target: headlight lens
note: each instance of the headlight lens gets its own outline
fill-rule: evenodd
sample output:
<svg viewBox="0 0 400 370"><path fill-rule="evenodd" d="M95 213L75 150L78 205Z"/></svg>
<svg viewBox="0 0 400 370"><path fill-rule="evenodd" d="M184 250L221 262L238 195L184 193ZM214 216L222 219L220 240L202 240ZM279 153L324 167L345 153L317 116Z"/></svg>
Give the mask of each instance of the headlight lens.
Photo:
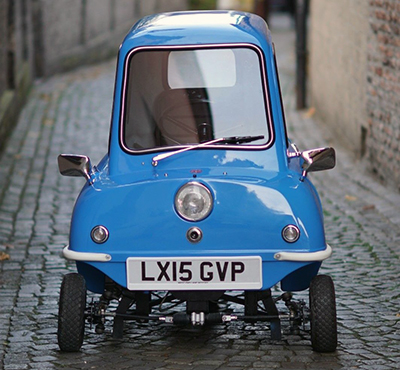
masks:
<svg viewBox="0 0 400 370"><path fill-rule="evenodd" d="M282 231L282 236L285 241L289 243L293 243L297 241L298 240L300 236L300 232L297 226L293 225L287 225Z"/></svg>
<svg viewBox="0 0 400 370"><path fill-rule="evenodd" d="M178 214L184 219L190 221L199 221L205 219L210 213L212 209L213 205L213 200L212 195L209 189L205 186L199 183L195 182L190 182L181 187L177 193L175 199L175 207Z"/></svg>

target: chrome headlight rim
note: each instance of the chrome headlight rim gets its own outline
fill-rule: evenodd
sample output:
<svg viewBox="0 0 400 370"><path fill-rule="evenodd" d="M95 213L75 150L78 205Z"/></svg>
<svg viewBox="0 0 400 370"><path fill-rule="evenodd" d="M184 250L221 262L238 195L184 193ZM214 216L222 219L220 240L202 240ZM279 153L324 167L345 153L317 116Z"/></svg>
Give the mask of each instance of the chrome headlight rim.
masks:
<svg viewBox="0 0 400 370"><path fill-rule="evenodd" d="M205 219L209 216L213 209L214 201L213 194L207 186L202 183L195 181L190 181L181 186L177 192L175 196L174 203L175 209L178 215L184 220L192 222L196 222L201 221ZM197 193L202 195L204 202L204 209L196 215L188 215L187 212L185 214L184 201L184 196L187 195ZM190 189L196 190L190 193Z"/></svg>

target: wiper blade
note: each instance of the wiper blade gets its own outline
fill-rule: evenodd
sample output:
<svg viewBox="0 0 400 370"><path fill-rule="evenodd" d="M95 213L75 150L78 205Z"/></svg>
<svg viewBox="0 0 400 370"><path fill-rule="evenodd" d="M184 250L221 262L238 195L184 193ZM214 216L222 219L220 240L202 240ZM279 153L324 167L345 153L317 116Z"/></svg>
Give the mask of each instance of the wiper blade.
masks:
<svg viewBox="0 0 400 370"><path fill-rule="evenodd" d="M258 140L264 139L264 135L258 135L256 136L236 136L224 138L222 141L222 143L231 144L238 144L252 142Z"/></svg>
<svg viewBox="0 0 400 370"><path fill-rule="evenodd" d="M170 152L160 154L152 158L152 164L154 167L157 166L159 161L177 154L191 150L218 143L227 144L237 144L246 143L262 139L264 139L264 135L259 135L255 136L237 136L222 138L215 139L204 142L199 144L186 147L182 149Z"/></svg>

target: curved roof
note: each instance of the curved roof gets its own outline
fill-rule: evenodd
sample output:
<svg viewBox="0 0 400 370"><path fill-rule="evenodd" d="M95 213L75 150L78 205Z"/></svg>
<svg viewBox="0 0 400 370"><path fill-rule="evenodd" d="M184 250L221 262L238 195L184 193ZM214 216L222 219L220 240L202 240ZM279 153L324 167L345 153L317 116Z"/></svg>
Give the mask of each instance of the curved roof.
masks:
<svg viewBox="0 0 400 370"><path fill-rule="evenodd" d="M183 45L225 43L251 43L262 46L264 43L271 44L270 32L266 23L262 18L254 14L235 11L186 11L180 12L162 13L146 17L140 20L128 33L122 45L122 49L127 49L126 51L138 46L153 45Z"/></svg>

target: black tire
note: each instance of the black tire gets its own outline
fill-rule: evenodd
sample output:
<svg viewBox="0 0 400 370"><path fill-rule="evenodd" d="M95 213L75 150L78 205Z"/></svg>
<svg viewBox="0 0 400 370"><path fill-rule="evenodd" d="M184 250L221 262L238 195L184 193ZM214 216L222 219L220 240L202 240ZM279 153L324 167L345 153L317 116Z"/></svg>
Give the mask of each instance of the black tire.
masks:
<svg viewBox="0 0 400 370"><path fill-rule="evenodd" d="M83 276L77 273L71 273L64 276L61 287L59 304L58 327L58 343L61 351L72 352L79 351L82 345L84 336L85 320L84 314L86 306L86 284Z"/></svg>
<svg viewBox="0 0 400 370"><path fill-rule="evenodd" d="M311 322L311 343L314 350L318 352L334 352L337 347L337 321L336 312L335 291L333 281L329 276L323 275L316 275L311 282L309 291Z"/></svg>

